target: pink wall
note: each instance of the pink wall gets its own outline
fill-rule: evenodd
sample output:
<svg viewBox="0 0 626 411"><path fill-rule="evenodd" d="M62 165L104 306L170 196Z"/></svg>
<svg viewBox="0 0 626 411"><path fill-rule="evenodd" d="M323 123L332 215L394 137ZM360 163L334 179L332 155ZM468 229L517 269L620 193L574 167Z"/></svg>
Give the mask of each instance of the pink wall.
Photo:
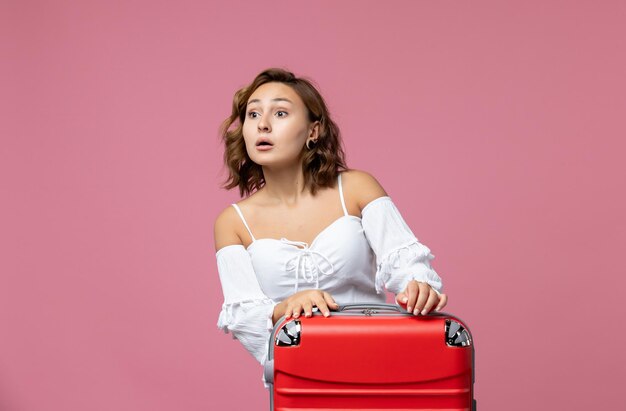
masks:
<svg viewBox="0 0 626 411"><path fill-rule="evenodd" d="M212 223L218 212L239 196L219 189L222 156L216 128L229 111L233 92L268 66L283 66L318 82L344 135L349 166L374 173L392 197L418 237L431 248L451 301L446 309L470 323L476 343L476 393L481 410L624 410L623 384L625 367L621 290L625 286L624 155L626 8L622 1L470 1L245 1L235 2L177 1L2 1L0 5L1 73L0 170L0 411L138 411L267 409L269 403L258 364L241 346L215 327L222 299L212 243Z"/></svg>

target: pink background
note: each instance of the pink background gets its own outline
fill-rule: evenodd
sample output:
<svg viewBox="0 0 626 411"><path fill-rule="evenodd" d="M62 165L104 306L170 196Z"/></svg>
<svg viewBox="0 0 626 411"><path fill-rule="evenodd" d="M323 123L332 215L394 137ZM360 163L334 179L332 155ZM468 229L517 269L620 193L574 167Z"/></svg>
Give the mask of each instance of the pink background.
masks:
<svg viewBox="0 0 626 411"><path fill-rule="evenodd" d="M470 323L476 346L476 396L481 410L622 410L625 368L622 291L624 286L626 86L626 8L622 1L224 1L12 1L0 5L1 73L0 168L0 411L268 409L269 401L261 382L261 368L239 343L215 328L222 297L214 254L212 224L218 212L239 197L218 187L224 176L217 126L229 113L233 93L266 67L283 66L316 80L342 130L351 167L370 171L384 186L419 239L430 247L450 298L447 310Z"/></svg>

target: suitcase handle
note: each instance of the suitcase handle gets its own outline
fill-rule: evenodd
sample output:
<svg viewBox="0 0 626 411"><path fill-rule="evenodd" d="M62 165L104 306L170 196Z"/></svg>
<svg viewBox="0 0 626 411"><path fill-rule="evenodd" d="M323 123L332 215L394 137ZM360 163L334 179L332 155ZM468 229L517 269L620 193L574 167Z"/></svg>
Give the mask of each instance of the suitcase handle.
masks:
<svg viewBox="0 0 626 411"><path fill-rule="evenodd" d="M394 305L390 304L376 303L369 303L365 304L361 303L355 303L351 304L347 304L340 307L338 312L351 311L374 310L386 311L403 312L399 306Z"/></svg>

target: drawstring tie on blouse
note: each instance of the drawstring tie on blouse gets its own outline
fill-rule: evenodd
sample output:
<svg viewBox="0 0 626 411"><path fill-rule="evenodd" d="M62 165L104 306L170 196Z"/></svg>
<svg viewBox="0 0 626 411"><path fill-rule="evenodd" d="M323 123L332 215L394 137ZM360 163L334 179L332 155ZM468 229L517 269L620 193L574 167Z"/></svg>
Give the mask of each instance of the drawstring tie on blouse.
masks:
<svg viewBox="0 0 626 411"><path fill-rule="evenodd" d="M306 242L296 241L292 241L281 237L280 241L297 247L298 251L296 255L286 261L285 266L286 271L294 271L295 275L295 293L298 289L300 274L306 282L315 283L315 288L319 288L320 273L323 276L328 276L334 273L334 267L327 257L317 251L310 249ZM327 268L325 271L322 265L327 264Z"/></svg>

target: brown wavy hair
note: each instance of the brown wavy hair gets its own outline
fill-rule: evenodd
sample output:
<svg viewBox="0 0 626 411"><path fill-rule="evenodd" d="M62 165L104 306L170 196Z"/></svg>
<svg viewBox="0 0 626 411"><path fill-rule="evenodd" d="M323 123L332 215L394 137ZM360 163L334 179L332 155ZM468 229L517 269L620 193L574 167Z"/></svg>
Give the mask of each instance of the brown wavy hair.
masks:
<svg viewBox="0 0 626 411"><path fill-rule="evenodd" d="M240 196L248 195L262 188L265 184L262 167L251 160L247 153L242 131L248 100L255 90L262 85L271 82L279 82L289 86L300 96L308 111L308 117L311 122L320 121L318 140L310 150L303 148L303 163L304 185L309 187L313 195L322 187L332 187L339 172L347 169L339 128L331 118L324 99L309 79L296 77L292 72L279 68L269 68L258 74L252 83L238 90L234 95L231 115L223 122L220 128L221 138L225 146L224 157L224 163L228 168L229 174L221 188L230 189L239 186Z"/></svg>

